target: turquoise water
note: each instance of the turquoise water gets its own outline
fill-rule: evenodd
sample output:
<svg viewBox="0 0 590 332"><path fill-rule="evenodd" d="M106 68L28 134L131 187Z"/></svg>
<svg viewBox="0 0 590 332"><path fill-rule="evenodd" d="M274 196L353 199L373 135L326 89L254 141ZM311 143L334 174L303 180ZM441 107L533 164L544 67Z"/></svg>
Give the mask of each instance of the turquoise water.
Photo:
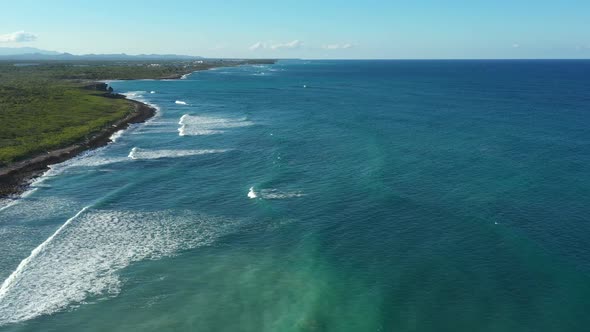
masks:
<svg viewBox="0 0 590 332"><path fill-rule="evenodd" d="M111 82L116 91L158 106L158 116L117 135L113 144L52 167L19 201L5 201L0 209L0 320L0 331L587 331L590 324L590 251L587 244L590 233L590 61L281 61L274 65L225 68L195 73L182 80Z"/></svg>

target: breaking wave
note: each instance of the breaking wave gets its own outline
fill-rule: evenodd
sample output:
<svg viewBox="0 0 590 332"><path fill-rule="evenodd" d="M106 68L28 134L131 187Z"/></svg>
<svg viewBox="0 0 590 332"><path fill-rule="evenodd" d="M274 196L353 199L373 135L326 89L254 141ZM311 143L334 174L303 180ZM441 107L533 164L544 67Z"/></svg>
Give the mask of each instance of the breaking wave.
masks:
<svg viewBox="0 0 590 332"><path fill-rule="evenodd" d="M136 147L131 149L128 158L135 160L142 159L152 159L169 158L173 158L191 156L209 154L217 153L221 153L229 151L228 149L212 149L190 150L150 150L140 149Z"/></svg>
<svg viewBox="0 0 590 332"><path fill-rule="evenodd" d="M145 91L127 91L129 92L120 93L130 99L137 100L141 99L144 95L147 92Z"/></svg>
<svg viewBox="0 0 590 332"><path fill-rule="evenodd" d="M5 210L15 205L20 202L20 200L28 197L36 191L39 189L37 188L31 188L19 195L19 196L11 198L3 199L0 200L0 212Z"/></svg>
<svg viewBox="0 0 590 332"><path fill-rule="evenodd" d="M247 198L253 199L258 197L253 187L250 187L250 188L247 195L249 197Z"/></svg>
<svg viewBox="0 0 590 332"><path fill-rule="evenodd" d="M305 196L305 194L299 191L295 191L291 192L281 191L277 189L262 189L258 192L254 191L254 187L251 187L247 195L249 199L259 198L263 199L272 200L284 199L293 198Z"/></svg>
<svg viewBox="0 0 590 332"><path fill-rule="evenodd" d="M178 124L181 126L178 128L179 136L191 136L204 135L221 134L227 129L244 127L253 125L254 123L244 118L227 118L204 116L196 116L185 114L180 118Z"/></svg>
<svg viewBox="0 0 590 332"><path fill-rule="evenodd" d="M284 199L300 197L304 196L306 195L298 191L291 192L281 191L277 189L261 189L260 194L261 198L266 199L272 200L279 199Z"/></svg>
<svg viewBox="0 0 590 332"><path fill-rule="evenodd" d="M117 131L110 136L110 141L115 142L120 138L125 131L124 129Z"/></svg>
<svg viewBox="0 0 590 332"><path fill-rule="evenodd" d="M187 211L139 212L97 210L85 207L69 219L48 238L31 252L2 284L0 288L0 325L17 322L60 311L77 304L90 300L94 297L113 296L119 293L122 282L117 272L134 262L171 256L180 251L210 244L217 238L230 230L235 221L201 215Z"/></svg>

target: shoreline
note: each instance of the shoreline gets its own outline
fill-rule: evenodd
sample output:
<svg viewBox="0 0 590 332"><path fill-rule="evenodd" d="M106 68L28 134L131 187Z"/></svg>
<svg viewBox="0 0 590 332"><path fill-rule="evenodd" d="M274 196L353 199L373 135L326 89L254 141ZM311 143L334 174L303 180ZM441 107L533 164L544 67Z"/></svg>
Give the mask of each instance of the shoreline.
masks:
<svg viewBox="0 0 590 332"><path fill-rule="evenodd" d="M129 128L129 124L142 123L156 115L156 108L140 101L128 98L121 94L112 93L108 82L116 80L137 80L135 79L119 79L95 80L87 81L83 89L90 89L104 92L103 98L118 98L125 99L134 105L135 111L106 128L93 135L90 139L28 158L0 168L0 199L18 199L27 190L34 179L42 175L51 165L63 162L84 152L104 146L111 142L110 138L115 132ZM152 80L181 80L194 73L200 71L229 66L233 64L218 64L208 67L156 78ZM273 65L276 60L272 60Z"/></svg>
<svg viewBox="0 0 590 332"><path fill-rule="evenodd" d="M20 197L15 197L25 192L29 187L32 180L41 175L48 169L50 165L60 163L72 158L86 151L92 150L106 145L111 142L110 136L119 131L127 129L132 124L141 123L153 117L156 113L156 108L139 101L127 98L123 95L117 94L109 94L108 92L102 97L107 98L124 98L134 105L134 111L130 114L97 133L85 141L76 143L66 147L50 151L46 153L37 155L1 168L0 169L0 198L9 199L17 199ZM105 83L97 82L92 85L104 87L104 91L108 91Z"/></svg>

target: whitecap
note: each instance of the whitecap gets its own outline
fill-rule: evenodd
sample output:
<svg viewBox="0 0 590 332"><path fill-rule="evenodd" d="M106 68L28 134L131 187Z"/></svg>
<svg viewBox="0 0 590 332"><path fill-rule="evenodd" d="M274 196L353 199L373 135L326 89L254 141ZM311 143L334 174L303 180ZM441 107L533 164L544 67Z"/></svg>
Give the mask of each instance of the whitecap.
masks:
<svg viewBox="0 0 590 332"><path fill-rule="evenodd" d="M247 198L253 199L258 197L255 191L254 192L254 187L250 187L250 188L247 195L249 197Z"/></svg>
<svg viewBox="0 0 590 332"><path fill-rule="evenodd" d="M49 177L53 177L74 169L81 168L89 168L128 161L128 159L122 156L120 157L107 157L104 153L107 147L102 147L97 149L87 151L73 158L57 164L49 165L49 170L43 173L43 175L31 183L32 186L37 186Z"/></svg>
<svg viewBox="0 0 590 332"><path fill-rule="evenodd" d="M13 204L1 210L0 218L0 222L16 222L24 220L32 221L41 219L61 213L75 207L75 202L62 198L52 196L36 195L32 195L40 189L38 186L27 191L29 193L22 196L17 200L13 200ZM40 215L39 211L44 211ZM25 204L16 204L18 203L27 203Z"/></svg>
<svg viewBox="0 0 590 332"><path fill-rule="evenodd" d="M109 139L110 139L111 142L116 142L118 138L120 138L125 131L124 129L120 130L119 130L112 134Z"/></svg>
<svg viewBox="0 0 590 332"><path fill-rule="evenodd" d="M183 124L178 128L179 136L196 136L207 135L220 134L224 132L220 130L198 129L200 128L190 128Z"/></svg>
<svg viewBox="0 0 590 332"><path fill-rule="evenodd" d="M39 189L37 188L31 188L18 195L18 196L0 200L0 212L5 210L17 204L23 200L21 199L24 199L30 196Z"/></svg>
<svg viewBox="0 0 590 332"><path fill-rule="evenodd" d="M30 196L36 191L40 188L32 188L27 190L21 194L15 197L8 198L0 200L0 212L1 212L13 206L14 206L20 202L24 199Z"/></svg>
<svg viewBox="0 0 590 332"><path fill-rule="evenodd" d="M175 158L208 154L221 153L229 151L228 149L211 149L189 150L150 150L140 149L134 146L127 157L134 160L145 159Z"/></svg>
<svg viewBox="0 0 590 332"><path fill-rule="evenodd" d="M293 191L291 192L281 191L277 189L262 189L260 192L260 196L262 199L266 199L273 200L282 199L295 198L305 196L305 194L300 192L301 191Z"/></svg>
<svg viewBox="0 0 590 332"><path fill-rule="evenodd" d="M127 91L129 92L120 93L130 99L136 100L142 97L147 92L145 91Z"/></svg>
<svg viewBox="0 0 590 332"><path fill-rule="evenodd" d="M185 114L179 119L179 126L178 131L180 136L188 136L205 135L220 134L224 132L224 130L235 128L250 126L254 124L253 122L249 121L245 118L228 118L204 116L197 116Z"/></svg>
<svg viewBox="0 0 590 332"><path fill-rule="evenodd" d="M177 100L176 99L175 103L181 105L188 105L185 101Z"/></svg>

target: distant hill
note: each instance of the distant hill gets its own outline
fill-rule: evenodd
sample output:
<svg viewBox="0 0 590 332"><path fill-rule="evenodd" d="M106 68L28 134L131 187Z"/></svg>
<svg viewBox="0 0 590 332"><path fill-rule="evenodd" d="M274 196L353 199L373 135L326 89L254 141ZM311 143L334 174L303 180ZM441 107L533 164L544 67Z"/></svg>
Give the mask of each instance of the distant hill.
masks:
<svg viewBox="0 0 590 332"><path fill-rule="evenodd" d="M124 53L118 54L94 54L76 55L68 53L63 53L54 51L50 51L29 47L14 48L0 47L0 60L29 61L40 60L79 60L112 61L153 60L183 60L202 59L202 57L196 56L169 54L151 54L129 55Z"/></svg>
<svg viewBox="0 0 590 332"><path fill-rule="evenodd" d="M10 56L14 55L33 54L53 55L57 55L61 54L60 52L44 50L32 47L20 47L16 48L4 47L0 47L0 56Z"/></svg>

